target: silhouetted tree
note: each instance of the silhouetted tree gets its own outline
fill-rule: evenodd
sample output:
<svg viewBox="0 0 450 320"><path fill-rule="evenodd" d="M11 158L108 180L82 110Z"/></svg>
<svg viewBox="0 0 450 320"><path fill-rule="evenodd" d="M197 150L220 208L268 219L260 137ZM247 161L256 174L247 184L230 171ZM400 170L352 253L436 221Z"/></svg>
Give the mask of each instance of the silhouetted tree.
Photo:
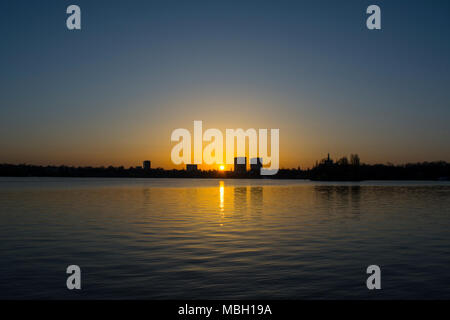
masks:
<svg viewBox="0 0 450 320"><path fill-rule="evenodd" d="M349 163L348 158L345 156L343 157L337 161L337 164L341 166L347 166Z"/></svg>
<svg viewBox="0 0 450 320"><path fill-rule="evenodd" d="M356 166L354 167L360 166L360 159L358 155L359 154L352 154L351 153L350 158L351 165Z"/></svg>

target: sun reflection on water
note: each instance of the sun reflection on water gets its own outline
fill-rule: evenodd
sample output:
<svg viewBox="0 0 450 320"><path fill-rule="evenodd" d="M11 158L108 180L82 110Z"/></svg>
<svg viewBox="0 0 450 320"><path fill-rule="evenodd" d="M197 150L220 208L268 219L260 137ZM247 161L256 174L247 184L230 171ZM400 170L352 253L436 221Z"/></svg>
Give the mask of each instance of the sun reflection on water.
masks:
<svg viewBox="0 0 450 320"><path fill-rule="evenodd" d="M220 200L220 202L219 207L221 212L225 211L224 210L224 181L220 181L219 184Z"/></svg>

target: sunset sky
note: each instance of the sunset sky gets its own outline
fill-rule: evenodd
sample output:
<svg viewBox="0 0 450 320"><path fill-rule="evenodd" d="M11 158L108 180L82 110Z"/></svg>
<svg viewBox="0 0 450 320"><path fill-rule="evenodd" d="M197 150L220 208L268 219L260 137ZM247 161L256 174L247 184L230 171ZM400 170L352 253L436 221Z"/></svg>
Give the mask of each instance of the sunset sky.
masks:
<svg viewBox="0 0 450 320"><path fill-rule="evenodd" d="M335 158L357 152L365 163L397 163L442 160L450 161L450 34L450 1L371 1L355 0L335 1L99 1L31 1L11 0L0 2L0 163L137 166L145 159L152 159L152 166L170 168L171 132L177 128L186 128L193 132L193 120L202 120L204 128L256 128L280 128L280 163L282 167L309 167L329 153ZM71 4L80 5L82 13L82 31L69 31L66 27L66 7ZM371 31L366 28L366 7L377 3L382 9L382 31Z"/></svg>

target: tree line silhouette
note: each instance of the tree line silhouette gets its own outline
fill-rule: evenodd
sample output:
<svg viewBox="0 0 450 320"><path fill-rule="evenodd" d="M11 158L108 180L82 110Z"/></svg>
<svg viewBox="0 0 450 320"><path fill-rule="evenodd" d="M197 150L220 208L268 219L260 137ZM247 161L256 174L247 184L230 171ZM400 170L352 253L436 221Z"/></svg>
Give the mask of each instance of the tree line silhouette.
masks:
<svg viewBox="0 0 450 320"><path fill-rule="evenodd" d="M146 169L139 167L123 168L125 167L82 167L60 166L41 166L22 164L18 165L8 164L0 164L0 176L7 177L91 177L166 178L258 178L281 179L305 179L325 181L350 181L373 180L449 180L450 174L450 164L444 161L413 163L400 165L386 164L361 164L359 155L353 154L350 158L344 157L336 161L331 160L329 156L310 168L303 170L299 167L294 169L280 169L276 175L270 176L263 176L251 171L239 174L231 171L205 170L188 171L184 170L166 170L162 168Z"/></svg>

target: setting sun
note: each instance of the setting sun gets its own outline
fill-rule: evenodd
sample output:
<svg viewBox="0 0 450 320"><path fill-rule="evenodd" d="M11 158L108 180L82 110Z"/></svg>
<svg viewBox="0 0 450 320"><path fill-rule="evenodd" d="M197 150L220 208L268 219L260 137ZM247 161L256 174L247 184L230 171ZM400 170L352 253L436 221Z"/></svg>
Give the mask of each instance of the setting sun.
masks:
<svg viewBox="0 0 450 320"><path fill-rule="evenodd" d="M224 171L225 167L224 165L220 165L219 169L220 171Z"/></svg>

